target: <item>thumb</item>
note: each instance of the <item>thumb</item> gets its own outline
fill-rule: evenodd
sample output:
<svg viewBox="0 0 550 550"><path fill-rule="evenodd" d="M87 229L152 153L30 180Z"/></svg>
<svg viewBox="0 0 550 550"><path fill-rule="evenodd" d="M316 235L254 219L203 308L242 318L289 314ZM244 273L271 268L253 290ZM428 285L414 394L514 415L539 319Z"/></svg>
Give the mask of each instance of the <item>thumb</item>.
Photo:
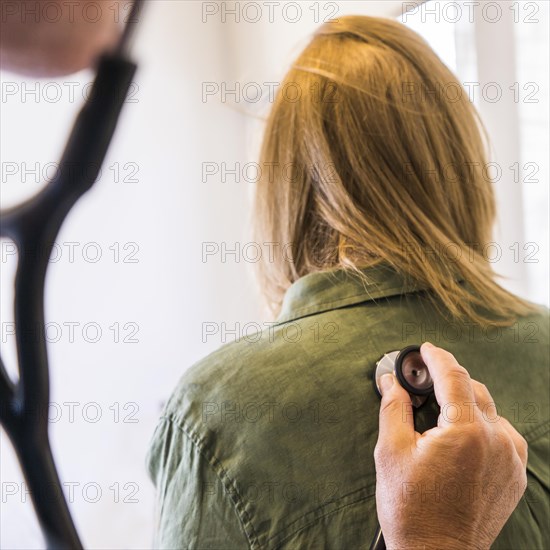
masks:
<svg viewBox="0 0 550 550"><path fill-rule="evenodd" d="M380 386L382 398L379 416L379 433L378 442L385 447L393 448L398 445L406 444L412 444L415 440L414 424L412 403L409 394L399 383L393 374L384 374L380 380Z"/></svg>

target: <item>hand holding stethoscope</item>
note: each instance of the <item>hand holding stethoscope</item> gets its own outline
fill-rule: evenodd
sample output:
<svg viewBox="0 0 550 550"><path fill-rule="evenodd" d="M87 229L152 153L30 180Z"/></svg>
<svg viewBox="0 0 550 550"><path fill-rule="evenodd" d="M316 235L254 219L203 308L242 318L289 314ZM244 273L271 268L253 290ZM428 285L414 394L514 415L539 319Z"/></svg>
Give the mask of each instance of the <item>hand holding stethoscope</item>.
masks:
<svg viewBox="0 0 550 550"><path fill-rule="evenodd" d="M516 507L526 488L527 443L507 420L494 414L487 420L487 409L495 402L487 388L470 377L466 369L459 365L452 354L427 343L420 347L407 348L396 355L387 354L378 364L377 385L382 394L379 425L380 429L374 456L377 476L376 497L378 518L384 538L373 542L374 547L383 548L384 540L387 548L489 548ZM437 426L420 434L414 428L413 405L420 402L409 393L424 396L431 391L431 382L440 410ZM491 492L490 498L486 498L487 491ZM384 368L390 372L384 376Z"/></svg>

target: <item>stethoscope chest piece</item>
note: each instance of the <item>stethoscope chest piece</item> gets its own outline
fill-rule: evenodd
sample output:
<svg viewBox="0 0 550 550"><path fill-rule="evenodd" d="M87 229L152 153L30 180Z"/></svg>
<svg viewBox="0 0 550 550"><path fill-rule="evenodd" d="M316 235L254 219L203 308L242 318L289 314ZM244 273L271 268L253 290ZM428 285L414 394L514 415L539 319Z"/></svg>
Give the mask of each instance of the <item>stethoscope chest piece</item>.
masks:
<svg viewBox="0 0 550 550"><path fill-rule="evenodd" d="M381 377L385 374L390 373L394 374L402 387L410 394L413 406L417 408L424 404L428 397L433 391L433 382L429 372L428 368L424 362L420 353L420 346L416 345L411 345L399 351L393 351L385 353L377 362L374 372L374 381L376 390L380 396L381 394L379 382Z"/></svg>
<svg viewBox="0 0 550 550"><path fill-rule="evenodd" d="M422 358L419 345L410 345L399 351L391 351L384 354L376 363L373 375L374 383L377 392L381 397L380 384L380 378L385 374L391 373L395 375L399 383L410 395L413 407L413 415L416 419L414 410L423 405L434 390L433 381L428 369ZM385 550L386 546L380 526L377 530L369 550ZM424 410L429 409L428 405Z"/></svg>

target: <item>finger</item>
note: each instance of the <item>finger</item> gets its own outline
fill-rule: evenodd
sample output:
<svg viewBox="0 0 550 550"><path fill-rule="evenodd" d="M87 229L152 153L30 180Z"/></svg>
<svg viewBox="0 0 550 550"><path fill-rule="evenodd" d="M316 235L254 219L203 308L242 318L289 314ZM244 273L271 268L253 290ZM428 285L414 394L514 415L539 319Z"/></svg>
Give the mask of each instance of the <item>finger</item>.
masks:
<svg viewBox="0 0 550 550"><path fill-rule="evenodd" d="M478 409L481 411L481 418L485 421L494 424L498 422L499 425L507 434L511 438L517 453L524 467L527 465L528 453L528 447L527 443L523 437L512 425L507 419L498 414L498 408L488 388L484 384L472 379L472 384Z"/></svg>
<svg viewBox="0 0 550 550"><path fill-rule="evenodd" d="M458 408L460 411L465 407L474 402L474 393L471 382L471 379L466 369L458 364L453 355L448 352L429 343L424 343L421 347L421 354L423 359L427 366L434 383L434 390L436 399L443 412L450 406ZM452 421L447 420L445 414L442 414L442 424L447 425L451 423L464 422L468 422L468 415L461 414L458 419L453 418Z"/></svg>
<svg viewBox="0 0 550 550"><path fill-rule="evenodd" d="M475 400L477 407L481 413L484 420L490 422L494 422L499 419L498 408L488 388L483 384L471 378L472 387L474 392Z"/></svg>
<svg viewBox="0 0 550 550"><path fill-rule="evenodd" d="M379 416L379 428L378 445L388 449L392 449L398 446L404 446L412 444L415 440L415 434L412 405L410 397L408 393L397 381L393 374L385 374L380 381L382 394L382 398Z"/></svg>
<svg viewBox="0 0 550 550"><path fill-rule="evenodd" d="M528 457L528 446L527 442L524 438L512 425L506 418L500 416L499 424L501 424L511 438L514 444L517 453L524 467L528 466L527 465Z"/></svg>

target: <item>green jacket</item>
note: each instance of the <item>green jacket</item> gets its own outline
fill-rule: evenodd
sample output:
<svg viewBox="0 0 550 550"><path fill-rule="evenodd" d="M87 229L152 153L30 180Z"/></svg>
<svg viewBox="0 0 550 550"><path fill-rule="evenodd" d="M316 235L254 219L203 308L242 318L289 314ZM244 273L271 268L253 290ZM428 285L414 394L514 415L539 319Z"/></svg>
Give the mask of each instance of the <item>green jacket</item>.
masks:
<svg viewBox="0 0 550 550"><path fill-rule="evenodd" d="M311 274L297 281L287 292L278 324L219 349L186 372L166 406L156 430L148 456L148 469L158 491L157 547L215 549L351 549L368 548L377 527L373 450L377 440L379 400L372 383L373 366L383 353L428 340L449 350L469 371L474 378L488 385L500 414L508 418L529 443L528 484L526 492L492 548L501 549L550 548L549 479L549 319L547 310L520 320L510 328L486 330L448 320L430 304L423 290L408 284L395 272L381 266L364 270L368 284L341 270ZM429 404L419 416L419 425L433 420L433 410ZM478 492L477 498L493 498L498 506L498 494ZM446 498L451 498L442 486L437 496L444 507Z"/></svg>

